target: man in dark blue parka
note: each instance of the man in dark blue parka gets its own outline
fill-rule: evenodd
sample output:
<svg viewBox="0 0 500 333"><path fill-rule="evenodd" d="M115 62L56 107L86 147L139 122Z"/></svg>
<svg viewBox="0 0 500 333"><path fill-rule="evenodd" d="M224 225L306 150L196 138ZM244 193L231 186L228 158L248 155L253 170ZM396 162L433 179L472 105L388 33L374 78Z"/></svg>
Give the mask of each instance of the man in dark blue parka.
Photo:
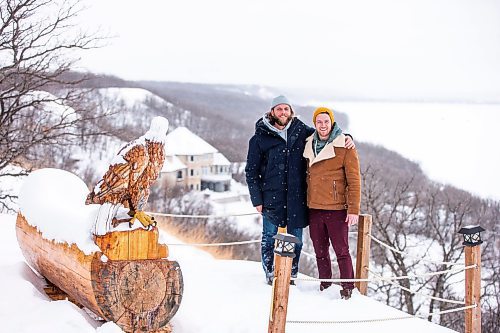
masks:
<svg viewBox="0 0 500 333"><path fill-rule="evenodd" d="M292 234L302 241L302 231L308 224L307 207L306 162L303 156L306 138L312 134L314 130L295 117L291 104L286 97L281 95L273 99L270 111L257 121L255 133L249 142L249 147L245 172L252 203L263 216L263 228L261 248L262 262L268 284L272 284L274 273L274 241L273 236L277 234L278 227L287 227L287 233ZM292 277L296 277L298 273L298 265L302 247L302 243L295 246L295 257L292 264Z"/></svg>

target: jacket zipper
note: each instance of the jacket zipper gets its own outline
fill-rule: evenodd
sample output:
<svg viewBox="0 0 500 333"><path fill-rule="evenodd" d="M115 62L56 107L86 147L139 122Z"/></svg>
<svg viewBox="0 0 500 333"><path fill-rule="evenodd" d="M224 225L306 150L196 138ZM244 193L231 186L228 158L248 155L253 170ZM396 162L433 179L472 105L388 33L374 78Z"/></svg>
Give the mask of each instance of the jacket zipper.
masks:
<svg viewBox="0 0 500 333"><path fill-rule="evenodd" d="M334 195L334 200L337 201L337 191L336 187L336 183L335 179L333 183Z"/></svg>

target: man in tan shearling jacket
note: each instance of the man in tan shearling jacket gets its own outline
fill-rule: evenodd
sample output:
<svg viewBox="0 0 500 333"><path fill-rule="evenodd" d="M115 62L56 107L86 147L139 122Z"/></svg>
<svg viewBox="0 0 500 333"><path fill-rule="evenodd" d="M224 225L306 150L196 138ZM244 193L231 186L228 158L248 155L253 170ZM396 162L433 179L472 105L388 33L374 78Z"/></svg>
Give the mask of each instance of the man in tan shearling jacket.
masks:
<svg viewBox="0 0 500 333"><path fill-rule="evenodd" d="M315 251L320 279L332 279L332 274L329 250L330 240L336 253L341 279L354 279L352 260L349 252L348 235L349 226L357 223L360 207L360 200L361 186L359 161L356 149L345 149L345 136L335 122L333 113L329 108L321 107L314 111L313 120L316 132L307 138L303 156L308 160L307 181L307 202L309 209L310 234ZM355 284L351 282L342 282L341 298L350 299ZM323 290L331 286L331 282L321 282L319 290Z"/></svg>

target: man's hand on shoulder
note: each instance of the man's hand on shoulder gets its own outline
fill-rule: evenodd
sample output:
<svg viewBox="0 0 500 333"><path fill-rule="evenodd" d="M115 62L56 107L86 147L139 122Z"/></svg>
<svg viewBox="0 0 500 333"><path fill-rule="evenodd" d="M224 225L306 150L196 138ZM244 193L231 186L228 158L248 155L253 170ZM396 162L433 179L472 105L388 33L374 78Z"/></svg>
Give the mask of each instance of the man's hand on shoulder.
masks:
<svg viewBox="0 0 500 333"><path fill-rule="evenodd" d="M352 149L356 148L355 144L351 136L349 135L345 135L345 147L348 149Z"/></svg>

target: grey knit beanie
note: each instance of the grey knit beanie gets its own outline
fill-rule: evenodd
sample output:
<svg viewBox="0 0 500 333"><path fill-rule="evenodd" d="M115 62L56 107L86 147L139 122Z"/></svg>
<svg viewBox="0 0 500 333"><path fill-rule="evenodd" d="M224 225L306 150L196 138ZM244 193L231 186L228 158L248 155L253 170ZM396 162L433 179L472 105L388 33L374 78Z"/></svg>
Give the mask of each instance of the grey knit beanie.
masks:
<svg viewBox="0 0 500 333"><path fill-rule="evenodd" d="M272 109L276 106L280 104L286 104L292 107L288 99L288 98L283 95L282 95L275 97L272 101L271 105L271 109Z"/></svg>

